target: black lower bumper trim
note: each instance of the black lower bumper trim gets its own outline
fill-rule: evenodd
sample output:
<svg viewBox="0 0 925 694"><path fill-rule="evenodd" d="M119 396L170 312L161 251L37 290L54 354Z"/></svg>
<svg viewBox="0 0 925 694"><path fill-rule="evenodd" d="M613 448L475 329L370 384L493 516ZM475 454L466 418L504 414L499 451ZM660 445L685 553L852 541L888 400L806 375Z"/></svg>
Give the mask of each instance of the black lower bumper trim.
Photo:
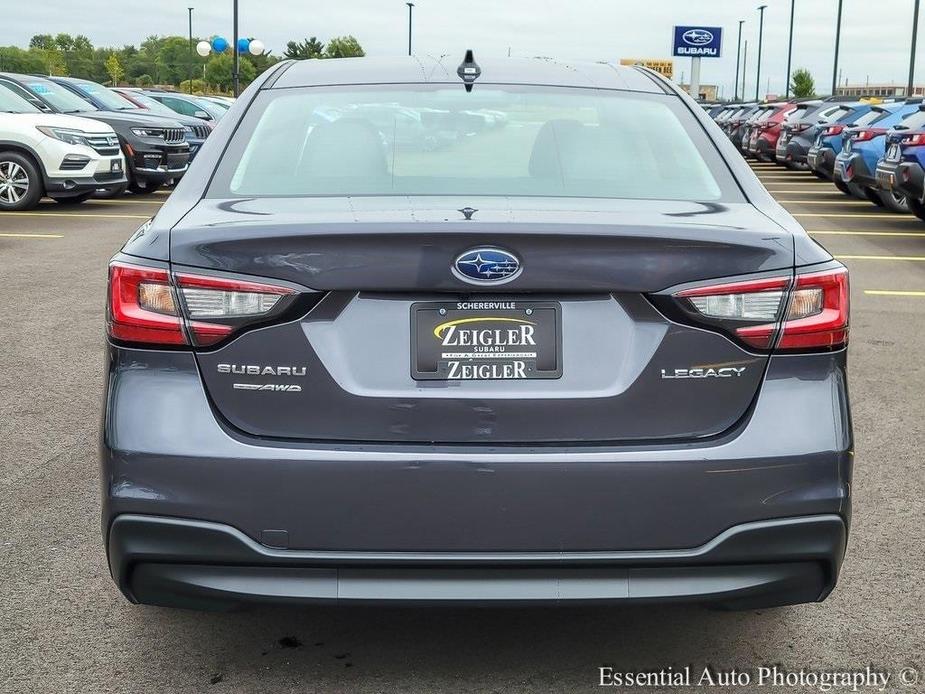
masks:
<svg viewBox="0 0 925 694"><path fill-rule="evenodd" d="M50 194L55 194L61 197L76 195L95 190L104 185L120 184L126 181L125 173L119 172L111 174L98 174L92 177L85 176L76 178L45 178L45 191Z"/></svg>
<svg viewBox="0 0 925 694"><path fill-rule="evenodd" d="M753 522L733 527L705 545L694 549L635 552L539 552L521 553L347 552L280 550L263 546L232 527L214 523L151 516L123 515L115 518L109 533L109 558L112 575L125 595L133 602L200 609L222 609L253 602L274 603L357 602L451 604L548 603L659 601L708 602L725 608L748 609L823 600L834 587L844 552L847 527L838 515Z"/></svg>

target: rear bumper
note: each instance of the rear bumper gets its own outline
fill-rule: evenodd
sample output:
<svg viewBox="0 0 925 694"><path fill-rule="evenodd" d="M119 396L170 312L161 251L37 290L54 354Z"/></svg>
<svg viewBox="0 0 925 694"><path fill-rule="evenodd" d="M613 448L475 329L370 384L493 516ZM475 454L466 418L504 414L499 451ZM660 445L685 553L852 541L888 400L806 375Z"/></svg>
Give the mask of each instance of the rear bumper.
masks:
<svg viewBox="0 0 925 694"><path fill-rule="evenodd" d="M893 190L916 200L921 200L925 194L925 171L917 162L897 162L893 163L881 160L877 167L876 173L877 187L882 190L888 191Z"/></svg>
<svg viewBox="0 0 925 694"><path fill-rule="evenodd" d="M794 163L802 164L807 163L807 156L809 148L808 144L800 138L794 137L782 145L779 141L775 151L776 157L779 162Z"/></svg>
<svg viewBox="0 0 925 694"><path fill-rule="evenodd" d="M857 153L846 155L838 155L835 162L834 175L847 183L854 183L861 186L877 188L877 183L874 175L870 170L862 155Z"/></svg>
<svg viewBox="0 0 925 694"><path fill-rule="evenodd" d="M824 174L830 177L833 175L836 154L833 150L827 147L814 147L809 150L807 157L807 162L811 168Z"/></svg>
<svg viewBox="0 0 925 694"><path fill-rule="evenodd" d="M840 516L827 515L756 522L733 527L698 548L675 551L494 553L313 552L272 549L227 525L163 517L124 515L115 518L109 534L110 572L125 595L133 602L199 609L223 609L246 603L280 603L355 602L452 604L553 603L677 601L704 602L731 609L744 609L824 600L835 585L845 549L846 527Z"/></svg>
<svg viewBox="0 0 925 694"><path fill-rule="evenodd" d="M655 445L563 446L438 446L387 444L319 444L264 440L237 433L216 417L205 394L194 357L188 353L112 348L101 447L103 507L102 526L115 578L130 597L143 602L161 599L158 592L133 591L129 569L144 554L147 564L177 563L149 530L128 532L127 546L117 528L129 516L171 517L199 538L201 522L221 525L223 530L208 529L236 547L233 554L217 556L197 539L182 562L190 566L256 566L247 553L271 556L270 568L315 569L318 556L393 553L435 556L499 553L519 559L545 555L557 567L586 566L575 559L589 552L623 560L618 569L651 569L653 552L684 561L694 549L707 547L731 528L756 522L833 515L849 526L853 443L847 395L844 352L771 358L761 390L746 418L723 436L702 441ZM804 562L798 555L761 541L748 556L694 554L695 566L756 565ZM207 574L163 577L169 568L145 568L151 584L213 581ZM664 597L698 597L689 587L666 587ZM824 595L836 572L823 582L813 579L814 599ZM828 566L837 565L843 549L826 551ZM716 580L741 580L743 576L721 570ZM658 595L627 590L623 599ZM137 548L147 538L153 543L147 556ZM710 598L724 598L725 587Z"/></svg>

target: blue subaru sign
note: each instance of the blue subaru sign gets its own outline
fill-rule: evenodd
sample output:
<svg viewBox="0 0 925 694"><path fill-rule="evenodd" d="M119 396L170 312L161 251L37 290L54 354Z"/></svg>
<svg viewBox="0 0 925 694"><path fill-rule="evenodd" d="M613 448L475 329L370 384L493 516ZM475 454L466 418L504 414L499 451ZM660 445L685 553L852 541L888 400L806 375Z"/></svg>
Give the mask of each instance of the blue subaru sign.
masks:
<svg viewBox="0 0 925 694"><path fill-rule="evenodd" d="M674 26L673 57L698 57L717 58L721 56L722 28L716 27Z"/></svg>

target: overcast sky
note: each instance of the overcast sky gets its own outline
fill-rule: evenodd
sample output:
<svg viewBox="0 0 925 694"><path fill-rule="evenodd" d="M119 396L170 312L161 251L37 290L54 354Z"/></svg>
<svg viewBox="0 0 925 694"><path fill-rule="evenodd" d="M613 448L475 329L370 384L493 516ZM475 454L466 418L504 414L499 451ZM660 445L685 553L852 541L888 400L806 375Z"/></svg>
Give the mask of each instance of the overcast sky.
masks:
<svg viewBox="0 0 925 694"><path fill-rule="evenodd" d="M423 54L460 54L471 46L478 55L548 56L567 59L616 60L626 57L656 58L669 57L673 24L723 26L725 35L723 58L703 61L701 82L721 84L725 96L731 95L735 72L738 19L746 19L742 38L749 43L747 93L754 95L758 32L758 0L417 0L414 12L414 51ZM187 34L187 6L194 6L194 34L231 36L231 0L44 0L7 6L0 24L0 45L26 45L32 34L64 32L87 35L96 46L137 44L149 34ZM403 0L240 0L240 34L260 38L278 55L289 40L315 35L323 41L334 35L354 34L370 56L405 54L407 50L407 8ZM906 84L914 0L844 0L841 61L843 77L852 83L877 82ZM821 92L831 85L837 0L796 0L796 25L792 66L809 68ZM767 4L762 65L762 95L770 82L771 93L783 93L791 0L762 0ZM676 81L690 73L690 59L675 59ZM925 60L918 59L916 68L917 82L925 82Z"/></svg>

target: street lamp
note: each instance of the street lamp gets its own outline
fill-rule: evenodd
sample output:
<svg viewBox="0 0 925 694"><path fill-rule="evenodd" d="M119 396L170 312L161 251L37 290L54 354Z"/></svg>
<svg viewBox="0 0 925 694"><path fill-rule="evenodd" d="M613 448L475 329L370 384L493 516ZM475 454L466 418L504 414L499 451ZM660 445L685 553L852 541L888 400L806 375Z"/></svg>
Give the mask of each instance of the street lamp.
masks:
<svg viewBox="0 0 925 694"><path fill-rule="evenodd" d="M760 82L761 60L763 37L763 19L764 11L767 7L767 5L762 5L757 8L760 14L759 29L759 36L757 62L756 87L755 100L759 102Z"/></svg>
<svg viewBox="0 0 925 694"><path fill-rule="evenodd" d="M412 54L412 15L414 4L413 2L405 2L408 7L408 55L411 56Z"/></svg>
<svg viewBox="0 0 925 694"><path fill-rule="evenodd" d="M834 59L832 81L832 86L831 95L835 97L838 80L838 68L839 54L840 38L842 18L842 10L843 0L839 0L838 4Z"/></svg>
<svg viewBox="0 0 925 694"><path fill-rule="evenodd" d="M193 47L192 24L192 17L193 7L188 7L189 19L189 47L190 61L188 73L189 87L189 92L191 95L193 91L192 84L193 77L192 76L194 59L193 54L194 47Z"/></svg>
<svg viewBox="0 0 925 694"><path fill-rule="evenodd" d="M793 38L795 6L795 0L791 0L791 10L790 25L788 49L787 68L786 76L785 99L789 98L790 86L791 65Z"/></svg>
<svg viewBox="0 0 925 694"><path fill-rule="evenodd" d="M908 84L906 95L907 99L915 95L913 94L914 87L913 83L914 81L915 58L920 4L920 0L915 0L914 9L910 62Z"/></svg>
<svg viewBox="0 0 925 694"><path fill-rule="evenodd" d="M738 95L739 75L741 55L742 27L746 20L739 20L737 50L736 73L734 85L734 101L738 101Z"/></svg>

